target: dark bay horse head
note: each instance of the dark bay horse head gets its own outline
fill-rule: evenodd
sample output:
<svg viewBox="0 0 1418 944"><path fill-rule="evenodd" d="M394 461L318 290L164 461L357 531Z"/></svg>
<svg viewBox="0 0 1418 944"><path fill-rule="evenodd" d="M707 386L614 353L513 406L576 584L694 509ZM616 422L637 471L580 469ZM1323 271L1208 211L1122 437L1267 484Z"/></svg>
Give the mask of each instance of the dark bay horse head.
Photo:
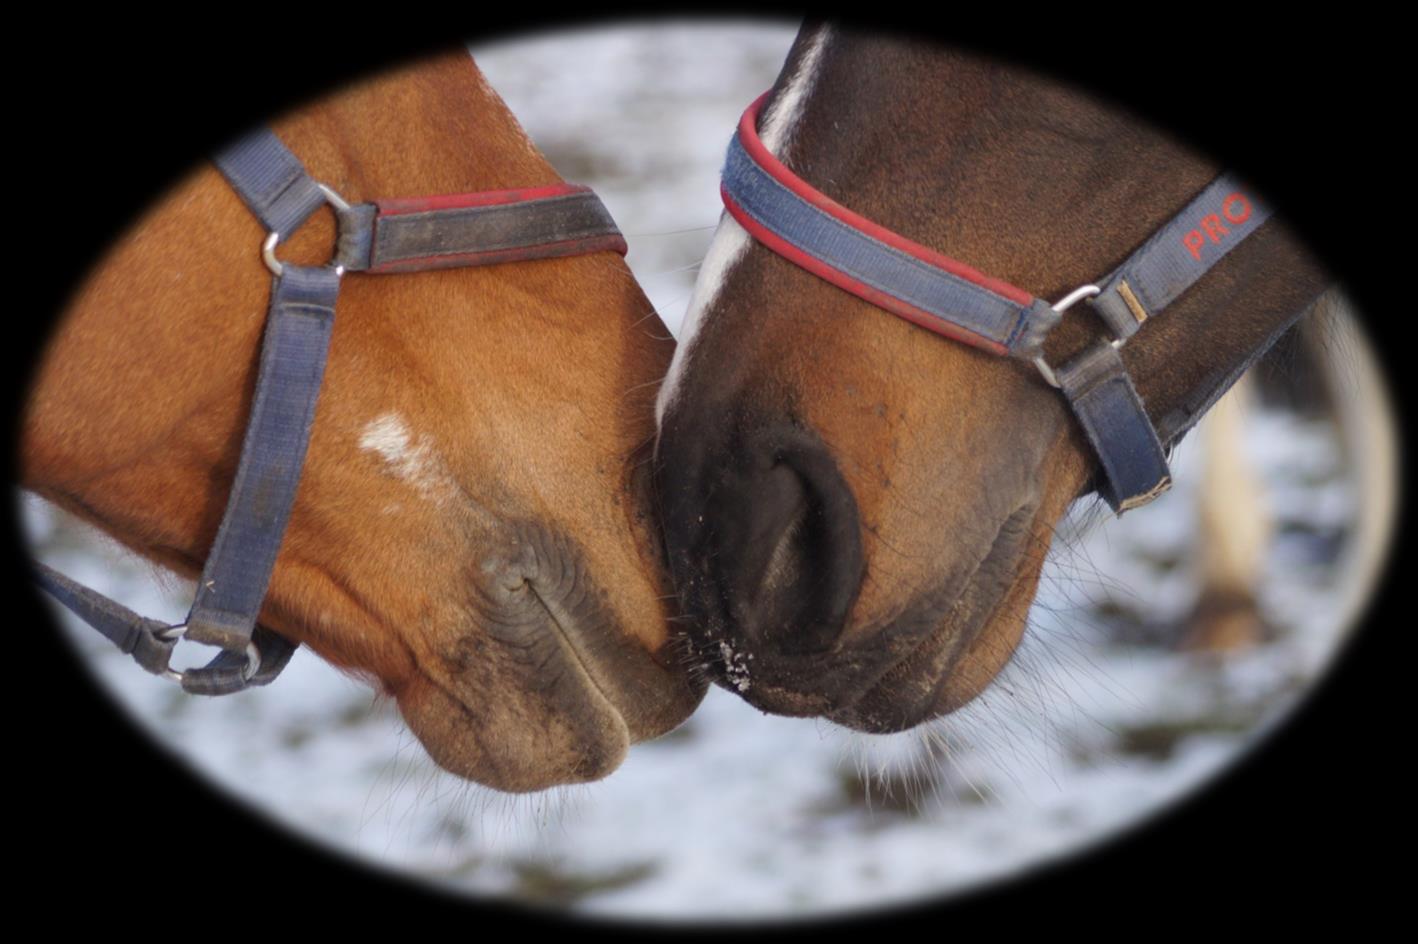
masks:
<svg viewBox="0 0 1418 944"><path fill-rule="evenodd" d="M617 252L372 277L345 275L308 453L260 623L389 692L434 760L456 774L503 790L522 791L600 778L619 765L630 743L662 733L685 719L704 694L670 646L663 559L649 518L647 458L654 431L653 398L674 346ZM187 576L200 572L223 514L249 413L271 281L259 255L264 229L209 164L186 178L116 245L75 296L35 374L22 427L20 484L85 519L140 554ZM462 50L364 82L275 122L272 128L312 174L352 201L547 187L561 180ZM286 261L319 266L329 258L334 222L322 211L280 250Z"/></svg>
<svg viewBox="0 0 1418 944"><path fill-rule="evenodd" d="M671 566L699 658L719 681L767 712L822 716L863 731L896 731L953 710L975 697L1007 663L1021 636L1055 525L1073 501L1097 487L1098 462L1065 400L1027 360L998 356L926 331L786 260L725 215L706 260L671 372L661 392L656 478ZM803 29L760 113L757 133L768 150L810 186L873 223L1042 299L1055 300L1109 273L1216 178L1221 167L1133 117L1046 77L919 42L815 25ZM1272 218L1127 343L1122 355L1150 417L1166 414L1221 368L1240 363L1323 290L1325 275L1294 237ZM1056 366L1104 336L1102 321L1080 304L1049 335L1043 353Z"/></svg>

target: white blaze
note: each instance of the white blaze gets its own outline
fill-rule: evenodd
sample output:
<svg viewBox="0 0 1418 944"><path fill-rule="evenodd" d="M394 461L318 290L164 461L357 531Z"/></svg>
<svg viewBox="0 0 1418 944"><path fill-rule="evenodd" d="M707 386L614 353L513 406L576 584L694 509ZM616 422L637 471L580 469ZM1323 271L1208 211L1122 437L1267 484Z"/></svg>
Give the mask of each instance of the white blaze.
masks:
<svg viewBox="0 0 1418 944"><path fill-rule="evenodd" d="M702 265L681 328L676 351L655 403L657 424L662 422L664 414L680 383L691 348L704 314L714 303L731 270L743 256L751 241L749 234L728 214L724 212ZM811 38L794 74L763 116L758 135L768 150L781 158L783 150L801 116L804 105L815 81L821 56L830 28L823 24Z"/></svg>
<svg viewBox="0 0 1418 944"><path fill-rule="evenodd" d="M391 412L381 415L366 426L359 441L360 447L379 456L391 474L413 487L422 497L440 501L450 496L454 487L452 478L435 448L432 438L426 435L414 439L405 423L399 415Z"/></svg>

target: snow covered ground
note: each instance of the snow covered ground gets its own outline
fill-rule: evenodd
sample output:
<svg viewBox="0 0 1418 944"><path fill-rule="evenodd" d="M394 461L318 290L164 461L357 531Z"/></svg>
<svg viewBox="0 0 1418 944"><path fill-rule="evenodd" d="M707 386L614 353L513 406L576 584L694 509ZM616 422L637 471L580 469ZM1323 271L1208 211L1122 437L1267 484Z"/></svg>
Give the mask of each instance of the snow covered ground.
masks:
<svg viewBox="0 0 1418 944"><path fill-rule="evenodd" d="M1176 487L1153 505L1115 521L1086 510L1064 524L1018 657L983 698L924 732L872 738L816 722L765 716L718 688L680 730L634 749L623 767L600 784L513 799L457 781L434 767L387 703L302 649L278 683L226 699L195 699L137 668L88 628L62 621L97 679L143 728L205 775L291 829L340 850L470 893L496 893L585 913L689 919L824 913L941 894L1021 871L1130 825L1189 792L1239 756L1301 697L1343 639L1340 554L1356 499L1331 423L1273 409L1251 417L1246 448L1262 471L1279 525L1267 566L1261 605L1280 631L1275 641L1219 664L1148 642L1147 633L1180 620L1192 602L1198 436L1182 444L1174 460ZM696 270L720 211L716 179L729 134L744 105L773 82L796 26L719 23L598 29L473 47L481 67L564 177L596 188L630 239L629 262L672 330L678 327ZM189 589L26 495L22 515L37 557L146 614L179 620L190 602Z"/></svg>

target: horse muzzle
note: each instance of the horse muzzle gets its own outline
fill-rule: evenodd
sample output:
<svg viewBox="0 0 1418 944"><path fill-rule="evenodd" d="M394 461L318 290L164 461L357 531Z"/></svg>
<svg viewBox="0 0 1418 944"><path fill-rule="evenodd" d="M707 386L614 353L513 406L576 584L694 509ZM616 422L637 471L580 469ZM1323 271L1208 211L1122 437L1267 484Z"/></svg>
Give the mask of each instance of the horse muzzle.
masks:
<svg viewBox="0 0 1418 944"><path fill-rule="evenodd" d="M684 611L683 627L694 659L710 678L762 710L792 716L821 716L861 731L899 731L948 712L973 697L975 666L996 660L980 656L993 642L992 626L1011 615L1013 588L1019 582L1039 499L1034 490L1013 513L993 525L995 536L976 557L942 560L934 581L885 613L854 613L867 571L860 515L853 493L825 442L814 432L788 420L754 422L720 404L715 424L671 410L662 429L654 475L670 567Z"/></svg>
<svg viewBox="0 0 1418 944"><path fill-rule="evenodd" d="M785 419L714 425L671 420L662 431L656 462L656 486L671 571L689 622L686 628L694 658L718 681L766 710L793 715L820 714L838 702L834 693L848 681L838 656L839 640L860 588L865 569L856 500L828 448L816 434ZM889 656L882 646L852 661L876 663Z"/></svg>

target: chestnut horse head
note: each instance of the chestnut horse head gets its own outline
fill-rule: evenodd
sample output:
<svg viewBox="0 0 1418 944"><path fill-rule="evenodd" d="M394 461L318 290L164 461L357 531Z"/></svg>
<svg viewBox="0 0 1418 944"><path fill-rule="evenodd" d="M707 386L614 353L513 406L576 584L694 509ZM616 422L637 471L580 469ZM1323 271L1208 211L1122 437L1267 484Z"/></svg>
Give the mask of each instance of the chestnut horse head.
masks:
<svg viewBox="0 0 1418 944"><path fill-rule="evenodd" d="M504 790L523 791L600 778L620 764L630 743L662 733L685 719L704 694L669 643L663 558L649 518L647 468L656 384L669 364L673 345L618 253L602 251L571 257L344 280L304 469L260 618L261 624L382 686L438 764L459 775ZM78 293L38 368L22 426L21 485L86 519L138 553L188 576L200 572L223 515L249 414L271 281L259 253L264 230L214 167L203 166L182 182L121 241ZM313 176L354 202L376 198L546 187L561 181L463 51L361 83L272 125ZM280 250L283 260L318 265L330 257L334 225L318 213Z"/></svg>
<svg viewBox="0 0 1418 944"><path fill-rule="evenodd" d="M1005 665L1021 637L1054 526L1071 502L1097 487L1098 461L1068 403L1025 358L1002 357L922 329L797 264L726 214L704 264L670 375L661 391L656 480L671 567L699 658L720 682L767 712L825 717L863 731L897 731L953 710L976 696ZM1055 300L1109 274L1216 179L1220 168L1131 117L1047 78L920 43L815 25L804 28L760 113L758 139L795 176L869 222L1041 299ZM1148 415L1155 419L1193 401L1198 386L1244 360L1321 291L1325 276L1293 237L1271 218L1127 342L1121 353ZM1105 324L1081 304L1048 334L1042 353L1055 366L1099 345Z"/></svg>

